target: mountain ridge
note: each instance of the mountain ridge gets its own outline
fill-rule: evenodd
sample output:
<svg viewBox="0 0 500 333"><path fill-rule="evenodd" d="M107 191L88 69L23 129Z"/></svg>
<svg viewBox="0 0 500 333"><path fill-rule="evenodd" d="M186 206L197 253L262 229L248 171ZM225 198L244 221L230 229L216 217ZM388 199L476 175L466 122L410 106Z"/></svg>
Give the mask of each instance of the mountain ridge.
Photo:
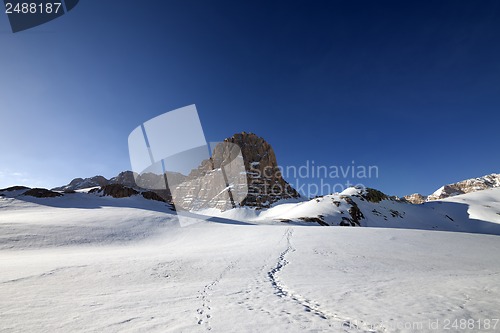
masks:
<svg viewBox="0 0 500 333"><path fill-rule="evenodd" d="M415 204L419 204L430 201L452 197L458 195L465 194L487 189L500 187L500 174L494 173L479 177L467 179L454 183L444 185L431 194L427 196L416 193L402 197L407 201Z"/></svg>
<svg viewBox="0 0 500 333"><path fill-rule="evenodd" d="M188 199L181 201L186 205L176 204L178 209L201 212L203 214L256 223L285 223L330 226L418 228L422 229L487 233L500 234L500 174L492 174L445 185L429 196L414 194L401 198L390 196L372 188L349 188L340 193L335 193L308 199L302 198L280 174L276 157L270 144L262 138L252 133L241 132L225 139L223 143L215 145L211 159L202 161L198 169L193 169L189 175L169 174L169 180L173 180L171 185L176 196ZM92 187L91 192L101 196L111 196L115 198L123 198L140 195L146 199L163 201L172 204L172 195L168 186L163 190L151 190L147 188L159 188L158 184L166 184L163 175L145 174L139 175L130 171L124 171L109 180L102 176L96 176L88 178L75 178L67 185L54 188L53 192L70 192ZM215 192L221 190L209 184L216 179L211 176L228 163L236 155L233 147L224 143L235 144L239 147L243 158L246 179L248 184L248 195L231 207L227 199L219 200L216 205L204 210L196 209L196 204L211 201ZM467 212L470 205L467 201L471 194L474 199L473 210L477 211L479 206L485 213L473 224L469 223L476 218ZM498 188L492 197L484 193L472 194ZM268 190L276 185L283 191L277 194ZM55 194L46 192L34 191L49 196Z"/></svg>

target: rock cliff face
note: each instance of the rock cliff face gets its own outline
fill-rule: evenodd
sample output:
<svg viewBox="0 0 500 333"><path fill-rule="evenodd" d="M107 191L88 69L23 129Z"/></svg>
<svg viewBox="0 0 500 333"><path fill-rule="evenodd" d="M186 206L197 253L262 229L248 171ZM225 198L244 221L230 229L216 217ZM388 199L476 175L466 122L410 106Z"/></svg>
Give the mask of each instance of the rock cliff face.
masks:
<svg viewBox="0 0 500 333"><path fill-rule="evenodd" d="M427 198L427 197L417 193L415 193L410 195L404 196L404 199L408 202L414 204L421 204L425 202Z"/></svg>
<svg viewBox="0 0 500 333"><path fill-rule="evenodd" d="M289 198L295 198L299 196L298 192L289 185L283 178L279 170L275 154L271 146L262 138L252 133L243 132L234 135L215 146L211 158L203 161L197 169L192 170L185 182L175 187L172 193L177 198L182 198L180 205L186 210L209 208L224 210L240 206L247 206L259 208L265 208L279 200Z"/></svg>
<svg viewBox="0 0 500 333"><path fill-rule="evenodd" d="M226 139L225 142L234 143L240 147L243 157L247 178L249 193L243 204L247 206L266 207L275 202L282 199L295 198L300 197L299 193L284 180L278 167L276 156L272 147L262 138L252 133L243 132ZM217 158L218 152L213 155Z"/></svg>

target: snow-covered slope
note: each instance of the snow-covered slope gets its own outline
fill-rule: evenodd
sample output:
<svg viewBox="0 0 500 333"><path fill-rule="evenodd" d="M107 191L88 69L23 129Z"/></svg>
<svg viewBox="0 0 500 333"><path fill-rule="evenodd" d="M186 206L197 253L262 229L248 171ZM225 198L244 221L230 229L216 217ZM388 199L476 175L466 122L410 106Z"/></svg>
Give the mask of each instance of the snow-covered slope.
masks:
<svg viewBox="0 0 500 333"><path fill-rule="evenodd" d="M378 227L450 231L493 234L500 235L500 188L489 189L416 205L388 197L379 191L350 188L341 193L328 195L307 201L296 199L279 202L269 209L258 209L247 207L242 207L222 212L214 209L202 212L207 215L254 224L277 224ZM146 200L139 195L117 199L85 190L55 198L38 198L22 195L25 190L10 192L1 192L6 196L0 199L0 222L7 222L14 228L20 227L16 221L24 222L34 220L49 221L56 225L65 225L82 229L82 237L91 238L95 230L108 228L110 234L117 225L128 226L128 233L110 236L119 239L130 239L132 233L147 235L151 233L148 223L159 224L151 221L153 216L159 221L171 220L171 212L168 205L162 202ZM52 238L66 231L56 228L47 235L41 236L41 231L32 234L33 241L52 243ZM0 243L11 244L10 232L4 232L0 237ZM34 228L40 226L35 223Z"/></svg>
<svg viewBox="0 0 500 333"><path fill-rule="evenodd" d="M117 245L103 243L18 250L0 250L0 331L12 332L206 332L421 332L442 331L456 320L475 319L475 324L459 332L477 332L478 325L497 318L500 305L500 288L498 282L500 271L498 236L411 230L356 228L316 228L296 226L241 226L207 223L199 223L186 228L166 228L154 238ZM17 239L20 249L31 245L31 241L21 234ZM51 224L48 219L41 221L34 219L33 224ZM123 233L128 226L122 225L120 229ZM428 325L438 325L437 331Z"/></svg>
<svg viewBox="0 0 500 333"><path fill-rule="evenodd" d="M168 205L162 202L147 200L138 195L127 198L116 199L108 196L100 196L90 193L86 190L54 198L38 198L22 195L25 190L2 192L3 196L0 196L0 248L16 248L20 246L33 247L60 246L70 244L79 244L99 242L117 242L144 238L155 234L166 225L175 223Z"/></svg>
<svg viewBox="0 0 500 333"><path fill-rule="evenodd" d="M500 188L495 188L416 205L389 198L379 192L378 196L372 197L362 190L351 188L339 194L328 195L308 201L295 203L281 203L269 209L259 210L251 210L247 208L240 208L220 213L220 216L252 222L268 223L272 221L308 225L347 225L368 227L401 228L467 232L475 233L500 234ZM218 212L211 211L211 215Z"/></svg>
<svg viewBox="0 0 500 333"><path fill-rule="evenodd" d="M384 200L378 203L368 201L353 189L339 195L329 196L306 202L281 204L267 210L242 209L225 212L262 225L239 225L237 220L214 219L216 223L203 221L181 228L166 204L136 196L118 199L87 193L75 193L53 198L35 198L21 195L23 191L5 193L0 199L0 331L14 332L286 332L425 332L452 331L454 321L473 319L474 323L459 332L477 332L480 325L500 328L497 318L500 307L499 236L387 228L332 228L295 226L278 221L285 218L308 225L313 223L300 220L301 216L323 214L325 221L336 221L335 217L350 216L354 201L360 210L379 209L382 215L406 207L401 217L372 216L359 220L361 225L402 226L405 216L417 216L414 209L426 209L428 218L437 218L444 213L470 213L473 219L491 220L496 217L480 209L488 199L493 212L498 206L496 190L484 191L419 206ZM410 223L437 223L423 218ZM442 210L446 206L462 208Z"/></svg>

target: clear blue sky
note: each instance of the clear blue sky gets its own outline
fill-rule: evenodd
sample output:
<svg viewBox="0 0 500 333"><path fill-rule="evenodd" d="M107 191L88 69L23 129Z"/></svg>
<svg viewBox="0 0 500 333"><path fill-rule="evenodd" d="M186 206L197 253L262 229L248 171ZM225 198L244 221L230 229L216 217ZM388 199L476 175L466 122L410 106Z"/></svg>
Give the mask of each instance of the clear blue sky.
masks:
<svg viewBox="0 0 500 333"><path fill-rule="evenodd" d="M416 192L428 194L443 184L500 171L500 1L188 1L113 1L83 0L72 11L58 19L25 32L11 33L6 15L0 12L0 187L17 184L50 187L67 183L73 178L101 174L109 178L129 168L127 135L142 122L172 109L196 103L208 141L221 140L239 131L254 132L268 140L274 148L280 164L300 166L308 159L318 165L378 165L379 178L363 180L365 184L396 196Z"/></svg>

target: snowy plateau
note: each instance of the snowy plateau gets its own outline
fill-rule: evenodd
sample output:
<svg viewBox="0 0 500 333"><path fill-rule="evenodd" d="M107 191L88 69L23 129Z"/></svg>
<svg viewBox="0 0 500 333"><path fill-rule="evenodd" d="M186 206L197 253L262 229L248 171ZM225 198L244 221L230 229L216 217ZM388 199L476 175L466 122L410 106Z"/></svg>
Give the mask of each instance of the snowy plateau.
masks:
<svg viewBox="0 0 500 333"><path fill-rule="evenodd" d="M352 188L343 192L309 200L291 199L260 210L247 207L209 213L217 216L205 221L192 216L195 223L180 227L175 214L165 202L147 200L138 194L123 198L115 198L86 190L51 198L39 198L23 195L23 189L0 192L0 332L423 332L489 332L500 331L500 188L491 188L416 205L383 197L370 201L364 192ZM320 225L337 225L339 220L355 227L329 227Z"/></svg>

